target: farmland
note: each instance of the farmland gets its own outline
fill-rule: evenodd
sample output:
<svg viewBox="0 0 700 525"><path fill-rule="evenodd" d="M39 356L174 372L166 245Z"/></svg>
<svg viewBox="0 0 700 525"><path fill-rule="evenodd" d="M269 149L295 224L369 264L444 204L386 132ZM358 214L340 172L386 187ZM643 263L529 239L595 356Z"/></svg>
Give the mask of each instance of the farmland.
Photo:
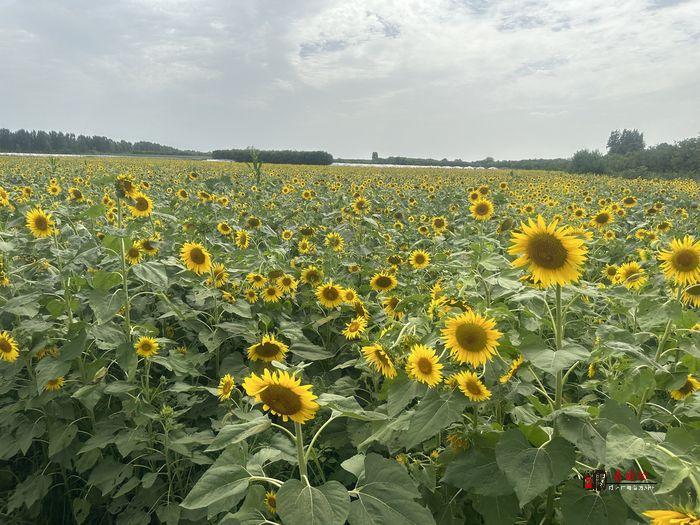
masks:
<svg viewBox="0 0 700 525"><path fill-rule="evenodd" d="M6 157L0 160L0 511L3 523L362 524L643 523L681 511L691 513L700 491L700 293L699 184L691 179L639 180L560 172L344 166L263 165L257 172L244 164L184 160ZM602 469L618 490L587 490L586 475Z"/></svg>

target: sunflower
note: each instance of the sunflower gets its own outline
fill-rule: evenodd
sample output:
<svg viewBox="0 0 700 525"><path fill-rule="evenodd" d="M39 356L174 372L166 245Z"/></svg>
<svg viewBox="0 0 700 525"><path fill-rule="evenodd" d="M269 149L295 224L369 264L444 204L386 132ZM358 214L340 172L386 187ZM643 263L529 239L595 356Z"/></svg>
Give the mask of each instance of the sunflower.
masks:
<svg viewBox="0 0 700 525"><path fill-rule="evenodd" d="M471 214L476 220L483 221L489 220L493 215L494 211L494 207L491 201L487 199L480 198L471 204L470 209Z"/></svg>
<svg viewBox="0 0 700 525"><path fill-rule="evenodd" d="M158 245L159 243L159 238L157 234L154 238L150 238L144 239L139 241L139 245L140 249L148 255L152 256L157 254L159 249Z"/></svg>
<svg viewBox="0 0 700 525"><path fill-rule="evenodd" d="M370 206L366 199L359 197L353 202L352 207L353 211L358 215L361 215L370 211Z"/></svg>
<svg viewBox="0 0 700 525"><path fill-rule="evenodd" d="M515 359L512 362L507 372L499 378L499 383L505 383L509 381L522 364L524 361L524 356L520 355Z"/></svg>
<svg viewBox="0 0 700 525"><path fill-rule="evenodd" d="M583 262L585 261L587 249L584 245L584 241L570 233L568 228L559 228L555 220L547 226L542 216L538 216L536 222L529 218L529 224L521 224L522 233L513 233L512 244L508 251L512 255L520 255L512 264L517 267L527 266L532 275L535 282L547 286L554 284L562 285L578 280Z"/></svg>
<svg viewBox="0 0 700 525"><path fill-rule="evenodd" d="M429 265L431 260L430 255L426 252L422 250L416 250L411 253L409 257L409 261L411 265L414 269L421 269L425 268Z"/></svg>
<svg viewBox="0 0 700 525"><path fill-rule="evenodd" d="M135 265L139 263L142 259L143 255L139 242L134 242L125 253L125 258L131 265Z"/></svg>
<svg viewBox="0 0 700 525"><path fill-rule="evenodd" d="M284 274L278 278L277 277L276 283L277 287L279 287L283 293L293 293L296 291L298 284L297 280L291 275L287 274Z"/></svg>
<svg viewBox="0 0 700 525"><path fill-rule="evenodd" d="M265 493L264 501L268 509L271 514L276 514L276 491L269 491Z"/></svg>
<svg viewBox="0 0 700 525"><path fill-rule="evenodd" d="M433 349L427 346L420 344L413 345L413 347L407 361L406 370L409 376L414 380L425 383L431 388L442 382L442 370L443 366L439 361L438 357Z"/></svg>
<svg viewBox="0 0 700 525"><path fill-rule="evenodd" d="M180 258L187 268L198 275L209 272L211 268L211 258L209 253L202 244L195 243L185 243L180 252Z"/></svg>
<svg viewBox="0 0 700 525"><path fill-rule="evenodd" d="M637 198L633 196L626 196L622 201L623 206L630 208L635 206L637 203Z"/></svg>
<svg viewBox="0 0 700 525"><path fill-rule="evenodd" d="M235 385L233 377L227 373L220 379L217 391L218 398L222 401L230 398Z"/></svg>
<svg viewBox="0 0 700 525"><path fill-rule="evenodd" d="M273 284L269 284L261 293L262 298L264 302L269 303L278 303L284 292L277 286Z"/></svg>
<svg viewBox="0 0 700 525"><path fill-rule="evenodd" d="M661 251L659 258L662 262L661 267L666 277L680 285L696 283L700 281L700 241L696 241L693 237L687 235L681 240L677 239L673 239L670 244L668 250Z"/></svg>
<svg viewBox="0 0 700 525"><path fill-rule="evenodd" d="M130 212L133 217L147 217L151 215L153 210L153 205L152 201L149 197L142 193L138 193L133 199L133 203L130 207Z"/></svg>
<svg viewBox="0 0 700 525"><path fill-rule="evenodd" d="M26 225L27 227L35 238L45 238L51 236L54 232L54 223L51 214L44 212L41 207L37 207L27 213L26 218Z"/></svg>
<svg viewBox="0 0 700 525"><path fill-rule="evenodd" d="M251 304L255 304L258 301L259 297L257 293L254 289L250 288L251 289L247 289L244 293L244 296L247 302Z"/></svg>
<svg viewBox="0 0 700 525"><path fill-rule="evenodd" d="M398 283L396 277L388 273L381 272L375 274L370 281L370 285L372 289L378 292L384 292L389 291L396 287Z"/></svg>
<svg viewBox="0 0 700 525"><path fill-rule="evenodd" d="M323 271L314 266L309 266L302 271L301 276L301 281L306 284L313 285L319 284L323 277Z"/></svg>
<svg viewBox="0 0 700 525"><path fill-rule="evenodd" d="M474 366L478 366L491 360L499 344L498 339L503 335L495 328L496 324L494 320L486 318L471 311L462 314L447 320L445 327L442 331L444 346L449 349L453 358L460 363L468 363Z"/></svg>
<svg viewBox="0 0 700 525"><path fill-rule="evenodd" d="M351 340L358 339L366 329L367 323L367 319L363 316L358 316L349 322L348 322L345 328L342 332L346 339Z"/></svg>
<svg viewBox="0 0 700 525"><path fill-rule="evenodd" d="M681 297L682 301L686 304L691 305L695 307L700 307L700 283L694 284L682 290Z"/></svg>
<svg viewBox="0 0 700 525"><path fill-rule="evenodd" d="M636 262L633 261L628 263L622 264L619 268L615 278L615 283L624 285L627 289L638 290L647 282L648 278L644 269Z"/></svg>
<svg viewBox="0 0 700 525"><path fill-rule="evenodd" d="M678 400L682 400L694 393L696 391L700 389L700 382L691 375L688 375L686 381L679 389L670 391L671 398Z"/></svg>
<svg viewBox="0 0 700 525"><path fill-rule="evenodd" d="M62 376L55 378L47 381L46 385L43 387L47 391L59 391L63 386L66 379Z"/></svg>
<svg viewBox="0 0 700 525"><path fill-rule="evenodd" d="M358 298L356 290L352 288L344 288L342 292L343 301L347 304L352 305L358 300Z"/></svg>
<svg viewBox="0 0 700 525"><path fill-rule="evenodd" d="M19 355L18 347L17 343L10 333L6 331L2 331L0 334L0 357L3 361L12 362L16 361Z"/></svg>
<svg viewBox="0 0 700 525"><path fill-rule="evenodd" d="M246 279L251 286L255 289L262 289L267 284L267 279L263 274L251 272L246 277Z"/></svg>
<svg viewBox="0 0 700 525"><path fill-rule="evenodd" d="M345 242L342 236L336 232L332 232L327 234L324 242L325 246L332 248L333 251L339 253L344 251Z"/></svg>
<svg viewBox="0 0 700 525"><path fill-rule="evenodd" d="M383 348L381 344L374 344L372 345L361 347L361 352L370 365L384 376L390 379L396 378L397 372L391 358Z"/></svg>
<svg viewBox="0 0 700 525"><path fill-rule="evenodd" d="M254 397L256 401L263 403L263 409L281 417L286 421L290 419L296 423L302 424L314 418L319 406L314 400L318 397L311 392L311 385L301 385L301 380L285 371L277 371L272 373L266 368L261 377L253 373L243 381L243 386L248 396Z"/></svg>
<svg viewBox="0 0 700 525"><path fill-rule="evenodd" d="M617 274L619 268L615 265L609 264L604 268L603 273L604 277L605 277L611 282L613 282Z"/></svg>
<svg viewBox="0 0 700 525"><path fill-rule="evenodd" d="M219 222L216 227L218 232L222 235L225 236L229 236L231 235L233 231L231 227L228 223L224 222Z"/></svg>
<svg viewBox="0 0 700 525"><path fill-rule="evenodd" d="M608 209L602 209L597 214L592 217L590 222L590 226L602 229L610 225L614 221L614 216L612 212Z"/></svg>
<svg viewBox="0 0 700 525"><path fill-rule="evenodd" d="M436 234L440 234L446 230L448 225L446 218L442 216L437 216L432 218L431 225Z"/></svg>
<svg viewBox="0 0 700 525"><path fill-rule="evenodd" d="M491 397L491 393L485 385L480 380L476 374L470 371L462 371L455 374L450 378L453 383L457 385L464 395L470 400L474 402L480 402L488 399Z"/></svg>
<svg viewBox="0 0 700 525"><path fill-rule="evenodd" d="M151 357L158 354L159 345L156 339L151 337L141 336L137 342L134 347L137 354L141 356L146 358Z"/></svg>
<svg viewBox="0 0 700 525"><path fill-rule="evenodd" d="M254 361L263 361L267 362L278 361L283 361L288 350L288 346L279 340L273 335L265 334L261 341L250 346L247 351L248 358Z"/></svg>
<svg viewBox="0 0 700 525"><path fill-rule="evenodd" d="M235 237L235 242L236 246L240 249L248 249L250 241L250 237L247 231L241 229L236 232Z"/></svg>
<svg viewBox="0 0 700 525"><path fill-rule="evenodd" d="M405 313L403 309L398 309L401 299L396 296L387 296L382 301L382 305L385 312L387 316L394 320L399 320L404 317Z"/></svg>
<svg viewBox="0 0 700 525"><path fill-rule="evenodd" d="M210 276L207 278L206 282L209 286L213 285L217 288L221 288L225 286L229 279L229 275L224 265L220 263L216 263L211 266L210 272Z"/></svg>
<svg viewBox="0 0 700 525"><path fill-rule="evenodd" d="M649 510L642 513L647 517L652 519L651 525L700 525L700 516L685 510L681 511L671 510Z"/></svg>
<svg viewBox="0 0 700 525"><path fill-rule="evenodd" d="M318 286L315 291L316 297L321 304L322 305L327 308L333 308L343 304L342 288L336 285L331 280L326 283Z"/></svg>

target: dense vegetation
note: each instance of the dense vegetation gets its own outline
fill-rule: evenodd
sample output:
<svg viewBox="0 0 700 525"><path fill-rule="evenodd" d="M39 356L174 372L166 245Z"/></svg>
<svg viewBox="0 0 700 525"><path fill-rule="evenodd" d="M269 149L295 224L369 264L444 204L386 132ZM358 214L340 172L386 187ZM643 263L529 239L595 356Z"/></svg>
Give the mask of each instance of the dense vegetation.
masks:
<svg viewBox="0 0 700 525"><path fill-rule="evenodd" d="M382 168L357 166L268 166L161 159L0 157L0 522L9 524L222 525L629 525L642 523L695 525L700 485L700 260L698 184L691 180L638 180L554 172ZM584 488L596 469L627 485L601 491Z"/></svg>
<svg viewBox="0 0 700 525"><path fill-rule="evenodd" d="M275 164L295 164L318 165L329 165L333 163L333 156L325 151L307 151L285 150L256 150L252 148L242 149L214 150L211 155L213 159L231 160L239 162L250 162L255 157L261 162Z"/></svg>
<svg viewBox="0 0 700 525"><path fill-rule="evenodd" d="M30 131L22 129L13 132L5 128L0 128L0 152L21 153L87 154L130 155L157 155L200 156L205 154L200 152L188 150L183 150L146 141L140 141L133 143L124 140L116 141L107 137L79 135L57 131Z"/></svg>

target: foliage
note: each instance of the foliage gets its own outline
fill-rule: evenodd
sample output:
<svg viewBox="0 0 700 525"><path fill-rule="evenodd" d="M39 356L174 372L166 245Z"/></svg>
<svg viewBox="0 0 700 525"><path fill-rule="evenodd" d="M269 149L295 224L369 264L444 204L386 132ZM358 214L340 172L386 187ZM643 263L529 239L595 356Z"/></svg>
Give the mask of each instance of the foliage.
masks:
<svg viewBox="0 0 700 525"><path fill-rule="evenodd" d="M333 156L327 152L321 151L269 150L255 150L257 153L257 159L261 162L273 164L296 164L319 165L328 165L333 163ZM229 160L240 162L250 162L252 148L244 149L213 150L212 154L212 158L216 159Z"/></svg>

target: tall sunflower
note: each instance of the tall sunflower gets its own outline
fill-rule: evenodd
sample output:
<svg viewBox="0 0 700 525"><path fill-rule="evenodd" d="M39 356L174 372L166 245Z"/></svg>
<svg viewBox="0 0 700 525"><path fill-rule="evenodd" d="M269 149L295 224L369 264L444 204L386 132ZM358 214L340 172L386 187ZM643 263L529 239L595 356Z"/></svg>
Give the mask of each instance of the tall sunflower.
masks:
<svg viewBox="0 0 700 525"><path fill-rule="evenodd" d="M151 215L153 211L153 204L151 199L146 195L142 193L138 193L133 199L133 204L130 205L130 212L133 217L147 217Z"/></svg>
<svg viewBox="0 0 700 525"><path fill-rule="evenodd" d="M493 216L494 210L493 204L490 200L481 198L471 203L470 210L471 214L476 220L483 221L489 220Z"/></svg>
<svg viewBox="0 0 700 525"><path fill-rule="evenodd" d="M378 272L372 277L370 281L370 285L372 289L378 292L384 292L389 291L396 287L398 283L396 277L388 273L382 272Z"/></svg>
<svg viewBox="0 0 700 525"><path fill-rule="evenodd" d="M229 399L234 388L235 383L233 377L227 373L221 378L217 389L217 393L219 400Z"/></svg>
<svg viewBox="0 0 700 525"><path fill-rule="evenodd" d="M41 207L37 207L27 213L26 218L26 225L27 227L35 238L45 238L51 236L54 231L54 224L51 214L44 212Z"/></svg>
<svg viewBox="0 0 700 525"><path fill-rule="evenodd" d="M397 373L393 362L391 358L384 349L381 344L374 344L372 345L361 347L361 352L370 365L384 376L391 379L396 377Z"/></svg>
<svg viewBox="0 0 700 525"><path fill-rule="evenodd" d="M617 284L623 284L627 289L637 290L643 286L647 282L648 278L644 269L636 262L632 261L621 265L619 268L614 281Z"/></svg>
<svg viewBox="0 0 700 525"><path fill-rule="evenodd" d="M288 350L288 346L284 343L280 341L273 335L265 334L261 341L250 346L247 351L248 358L254 361L263 361L267 362L278 361L283 361Z"/></svg>
<svg viewBox="0 0 700 525"><path fill-rule="evenodd" d="M342 294L342 287L335 285L331 280L326 283L318 286L315 291L316 297L321 304L323 306L327 308L334 308L341 305L344 300Z"/></svg>
<svg viewBox="0 0 700 525"><path fill-rule="evenodd" d="M269 303L278 303L283 294L282 290L278 286L274 284L269 284L261 293L262 298L264 302Z"/></svg>
<svg viewBox="0 0 700 525"><path fill-rule="evenodd" d="M477 314L471 310L455 317L448 319L442 332L445 347L449 349L453 358L460 363L468 363L475 367L484 364L492 359L499 344L498 340L503 335L497 330L495 321Z"/></svg>
<svg viewBox="0 0 700 525"><path fill-rule="evenodd" d="M556 220L547 225L542 216L538 216L536 222L529 218L528 224L521 223L521 233L513 233L512 244L508 251L512 255L520 255L512 264L517 267L527 266L532 275L535 282L547 286L554 284L564 285L579 279L587 251L583 240L569 233L569 228L559 227Z"/></svg>
<svg viewBox="0 0 700 525"><path fill-rule="evenodd" d="M18 345L17 343L10 333L6 331L2 331L0 334L0 359L4 361L11 362L16 361L19 355Z"/></svg>
<svg viewBox="0 0 700 525"><path fill-rule="evenodd" d="M285 371L277 371L272 373L266 368L261 377L254 373L245 379L242 385L248 396L254 397L256 401L263 403L263 409L281 417L286 421L290 420L302 424L314 418L319 406L314 400L318 397L311 392L311 385L302 385L301 380Z"/></svg>
<svg viewBox="0 0 700 525"><path fill-rule="evenodd" d="M198 275L209 272L211 268L211 256L204 246L198 243L188 243L190 242L184 244L180 252L180 258L187 268Z"/></svg>
<svg viewBox="0 0 700 525"><path fill-rule="evenodd" d="M411 378L417 381L425 383L431 388L442 382L442 370L443 366L440 361L433 348L420 344L415 344L407 360L406 371Z"/></svg>
<svg viewBox="0 0 700 525"><path fill-rule="evenodd" d="M666 277L675 282L682 285L700 282L700 241L697 241L691 236L686 235L682 240L678 239L673 239L670 244L668 249L660 252L659 258L662 262L661 267Z"/></svg>
<svg viewBox="0 0 700 525"><path fill-rule="evenodd" d="M143 357L151 357L158 354L159 344L155 338L145 336L141 336L137 342L134 346L135 350L137 354Z"/></svg>
<svg viewBox="0 0 700 525"><path fill-rule="evenodd" d="M409 257L409 261L411 265L414 269L421 269L425 268L429 266L431 260L430 256L426 251L420 250L414 250Z"/></svg>
<svg viewBox="0 0 700 525"><path fill-rule="evenodd" d="M450 378L459 388L466 397L472 401L477 402L483 401L491 397L491 393L485 385L481 381L476 374L470 371L461 371Z"/></svg>

